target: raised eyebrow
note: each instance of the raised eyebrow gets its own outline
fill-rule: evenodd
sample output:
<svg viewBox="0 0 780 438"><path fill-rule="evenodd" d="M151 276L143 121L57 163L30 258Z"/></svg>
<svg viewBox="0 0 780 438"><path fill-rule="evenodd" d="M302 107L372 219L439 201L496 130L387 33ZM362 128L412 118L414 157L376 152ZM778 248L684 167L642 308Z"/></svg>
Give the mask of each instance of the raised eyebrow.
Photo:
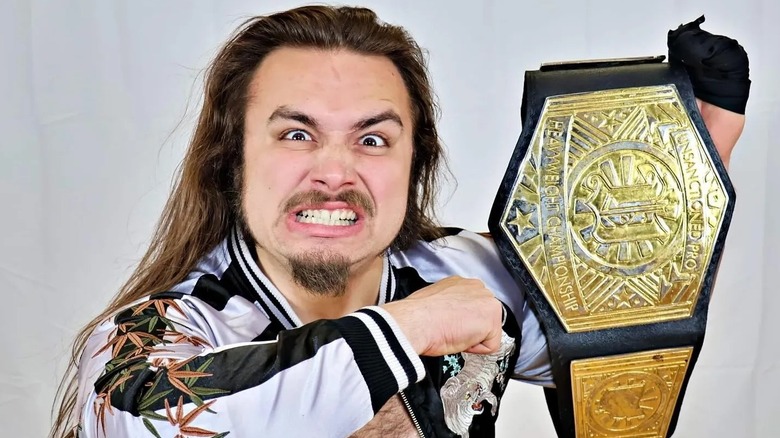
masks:
<svg viewBox="0 0 780 438"><path fill-rule="evenodd" d="M275 109L269 117L267 123L269 124L278 119L284 119L296 121L314 129L318 129L318 123L314 118L300 111L294 110L284 105Z"/></svg>
<svg viewBox="0 0 780 438"><path fill-rule="evenodd" d="M395 111L391 110L388 110L383 112L363 119L355 123L352 128L355 132L356 131L362 130L385 121L392 121L396 123L403 129L404 127L403 123L399 115Z"/></svg>

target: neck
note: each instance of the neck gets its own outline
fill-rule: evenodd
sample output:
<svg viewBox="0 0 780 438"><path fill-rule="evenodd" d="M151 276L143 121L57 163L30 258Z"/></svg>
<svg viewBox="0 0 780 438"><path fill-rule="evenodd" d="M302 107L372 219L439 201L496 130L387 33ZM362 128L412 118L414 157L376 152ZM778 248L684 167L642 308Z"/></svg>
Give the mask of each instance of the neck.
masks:
<svg viewBox="0 0 780 438"><path fill-rule="evenodd" d="M288 267L277 262L275 258L258 247L258 264L265 274L287 300L303 324L322 319L335 319L355 311L359 308L376 304L383 270L383 257L379 256L368 260L362 261L350 267L350 275L345 293L339 296L330 296L313 293L296 283L293 279Z"/></svg>

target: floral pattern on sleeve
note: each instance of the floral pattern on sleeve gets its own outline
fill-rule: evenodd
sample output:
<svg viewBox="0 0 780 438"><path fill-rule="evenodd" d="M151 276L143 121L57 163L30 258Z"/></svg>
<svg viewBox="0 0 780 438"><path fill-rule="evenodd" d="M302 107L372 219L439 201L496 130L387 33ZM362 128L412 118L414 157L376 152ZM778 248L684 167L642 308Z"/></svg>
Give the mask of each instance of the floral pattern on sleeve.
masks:
<svg viewBox="0 0 780 438"><path fill-rule="evenodd" d="M111 359L106 363L104 373L95 384L97 395L93 407L102 431L106 432L106 416L111 415L117 407L141 417L144 425L152 436L162 438L154 423L166 422L177 431L175 438L202 437L223 438L230 433L207 430L193 425L194 420L204 414L215 414L211 407L217 400L203 400L225 394L231 391L214 388L202 382L213 375L208 370L214 358L209 358L196 365L195 356L180 360L164 356L167 350L178 346L200 350L212 347L208 341L198 336L182 333L167 315L170 308L186 318L186 314L172 294L160 294L119 314L115 319L116 327L109 336L105 344L92 357L111 351ZM185 404L194 403L194 408L187 411Z"/></svg>

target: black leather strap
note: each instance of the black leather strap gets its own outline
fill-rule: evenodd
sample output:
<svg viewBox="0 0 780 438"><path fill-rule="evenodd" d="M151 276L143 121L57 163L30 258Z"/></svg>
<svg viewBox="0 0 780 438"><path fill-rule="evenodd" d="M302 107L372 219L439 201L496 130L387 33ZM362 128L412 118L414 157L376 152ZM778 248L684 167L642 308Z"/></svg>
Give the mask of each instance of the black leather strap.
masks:
<svg viewBox="0 0 780 438"><path fill-rule="evenodd" d="M621 88L673 84L677 87L683 103L713 157L717 154L698 110L690 81L684 69L661 62L657 59L648 63L631 62L627 65L613 62L590 65L557 65L553 68L526 73L522 107L523 129L491 211L489 227L497 243L505 263L520 284L524 285L547 336L557 390L555 394L547 394L559 437L575 437L570 365L573 360L676 347L695 347L669 430L669 437L674 431L683 397L691 372L699 354L704 338L709 298L718 267L726 235L725 231L718 236L710 265L706 271L701 292L692 317L676 321L579 333L567 333L554 311L517 256L509 238L502 233L499 225L504 206L509 202L518 168L528 150L537 122L541 115L546 98L557 95ZM731 220L733 206L730 202L724 218L724 231ZM720 160L713 160L721 173L726 173ZM731 184L726 184L731 199L735 198Z"/></svg>

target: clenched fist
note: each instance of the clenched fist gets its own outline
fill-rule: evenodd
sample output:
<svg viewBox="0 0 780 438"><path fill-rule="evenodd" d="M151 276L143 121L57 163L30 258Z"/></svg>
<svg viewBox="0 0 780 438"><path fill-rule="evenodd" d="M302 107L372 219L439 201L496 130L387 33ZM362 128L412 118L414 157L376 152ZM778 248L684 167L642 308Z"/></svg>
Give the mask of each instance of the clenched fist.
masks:
<svg viewBox="0 0 780 438"><path fill-rule="evenodd" d="M420 290L403 300L392 302L383 306L394 318L414 348L418 355L437 356L462 352L485 354L496 351L501 343L503 306L480 280L457 277L449 277Z"/></svg>

